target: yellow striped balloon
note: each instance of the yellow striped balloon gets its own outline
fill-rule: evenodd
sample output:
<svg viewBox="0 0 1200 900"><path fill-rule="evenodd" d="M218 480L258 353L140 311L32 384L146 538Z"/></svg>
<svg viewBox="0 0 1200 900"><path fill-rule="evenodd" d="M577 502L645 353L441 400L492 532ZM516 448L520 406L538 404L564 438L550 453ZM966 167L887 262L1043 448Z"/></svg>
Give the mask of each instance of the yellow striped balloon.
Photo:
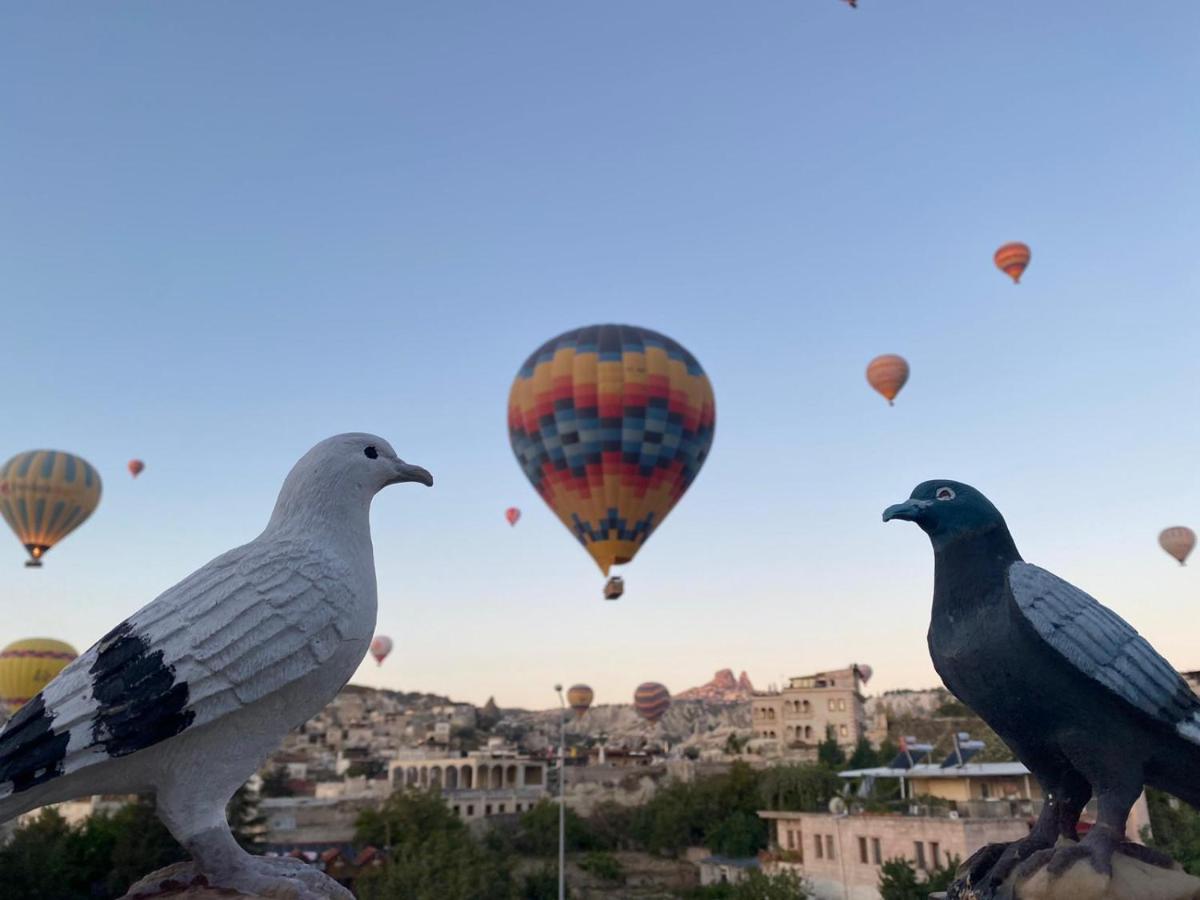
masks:
<svg viewBox="0 0 1200 900"><path fill-rule="evenodd" d="M11 715L43 689L51 680L77 656L75 649L64 642L45 638L31 638L14 642L0 651L0 703Z"/></svg>
<svg viewBox="0 0 1200 900"><path fill-rule="evenodd" d="M582 716L589 710L594 698L594 693L590 686L583 684L576 684L569 688L567 695L568 704L575 713L578 718Z"/></svg>
<svg viewBox="0 0 1200 900"><path fill-rule="evenodd" d="M647 682L638 686L634 695L634 706L638 715L651 724L655 724L664 716L671 704L671 697L669 691L664 685L654 682Z"/></svg>
<svg viewBox="0 0 1200 900"><path fill-rule="evenodd" d="M81 458L66 452L51 450L33 450L17 454L0 468L0 513L31 556L25 566L38 567L44 554L86 520L96 508L100 500L102 488L100 476L90 464Z"/></svg>

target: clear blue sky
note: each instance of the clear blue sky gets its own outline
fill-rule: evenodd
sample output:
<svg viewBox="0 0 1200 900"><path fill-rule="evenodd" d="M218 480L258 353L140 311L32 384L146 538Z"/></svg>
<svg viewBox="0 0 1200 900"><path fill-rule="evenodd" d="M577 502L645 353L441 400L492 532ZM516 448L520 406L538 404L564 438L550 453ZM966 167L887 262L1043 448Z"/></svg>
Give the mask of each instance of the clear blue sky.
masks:
<svg viewBox="0 0 1200 900"><path fill-rule="evenodd" d="M1179 570L1154 544L1161 526L1199 523L1200 225L1200 5L1109 1L991 4L921 0L702 2L207 3L9 5L0 19L0 242L4 403L0 456L43 445L81 453L105 474L100 510L32 573L15 538L0 542L4 639L48 633L84 646L195 567L261 530L285 471L314 441L341 430L375 430L436 475L437 487L389 489L374 504L381 629L397 641L385 668L363 667L360 682L548 706L553 682L590 681L600 702L624 699L645 678L683 689L730 665L763 683L856 660L874 665L879 689L935 682L924 642L933 569L926 538L913 526L880 524L880 510L938 474L976 483L1004 510L1024 555L1088 589L1128 618L1179 667L1200 667L1200 567ZM694 351L715 383L719 418L712 456L687 496L627 572L627 599L603 604L598 571L526 484L508 449L504 407L514 370L539 342L571 326L621 320L665 331ZM893 410L865 386L865 363L883 351L908 356L913 377ZM994 247L1013 238L1031 243L1034 262L1017 288L991 266ZM123 470L131 455L149 464L136 483ZM510 503L526 510L516 530L502 520Z"/></svg>

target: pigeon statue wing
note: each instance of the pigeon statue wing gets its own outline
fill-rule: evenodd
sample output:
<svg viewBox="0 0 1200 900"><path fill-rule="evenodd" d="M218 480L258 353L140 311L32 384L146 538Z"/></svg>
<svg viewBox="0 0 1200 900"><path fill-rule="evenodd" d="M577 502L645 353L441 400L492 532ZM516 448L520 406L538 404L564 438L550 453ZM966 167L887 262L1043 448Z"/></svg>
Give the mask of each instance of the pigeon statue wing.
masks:
<svg viewBox="0 0 1200 900"><path fill-rule="evenodd" d="M360 640L364 654L371 634L347 634L345 610L349 603L348 566L303 540L250 543L218 557L123 622L73 662L12 718L0 735L0 798L110 758L127 755L237 710L311 673L348 640Z"/></svg>
<svg viewBox="0 0 1200 900"><path fill-rule="evenodd" d="M1200 700L1181 677L1132 626L1082 590L1036 566L1018 561L1009 568L1008 582L1016 607L1042 640L1061 655L1083 675L1099 683L1121 699L1157 721L1176 729L1199 744L1200 730L1190 735L1183 726L1200 720Z"/></svg>

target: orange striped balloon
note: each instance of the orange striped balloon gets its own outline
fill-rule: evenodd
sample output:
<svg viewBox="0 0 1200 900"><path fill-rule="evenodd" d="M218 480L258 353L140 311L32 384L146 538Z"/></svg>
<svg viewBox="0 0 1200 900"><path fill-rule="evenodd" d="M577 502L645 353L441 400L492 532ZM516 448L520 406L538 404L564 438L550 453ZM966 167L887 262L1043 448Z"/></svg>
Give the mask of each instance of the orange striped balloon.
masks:
<svg viewBox="0 0 1200 900"><path fill-rule="evenodd" d="M1183 526L1174 526L1163 530L1159 536L1160 546L1170 555L1178 561L1181 566L1185 564L1187 558L1196 544L1196 535L1190 528Z"/></svg>
<svg viewBox="0 0 1200 900"><path fill-rule="evenodd" d="M868 364L866 375L869 384L888 401L889 405L894 405L894 400L909 378L909 365L903 357L893 354L885 354L875 358Z"/></svg>
<svg viewBox="0 0 1200 900"><path fill-rule="evenodd" d="M581 717L587 712L591 705L594 698L594 693L590 686L583 684L578 684L570 687L567 693L567 700L572 710L576 713L577 717Z"/></svg>
<svg viewBox="0 0 1200 900"><path fill-rule="evenodd" d="M654 682L647 682L638 686L634 695L634 705L637 712L643 719L652 724L656 723L664 716L671 704L671 699L669 691L664 685Z"/></svg>
<svg viewBox="0 0 1200 900"><path fill-rule="evenodd" d="M996 266L1011 277L1014 283L1019 283L1021 276L1030 262L1031 256L1031 251L1027 244L1019 242L1010 242L1001 246L994 254L994 261Z"/></svg>

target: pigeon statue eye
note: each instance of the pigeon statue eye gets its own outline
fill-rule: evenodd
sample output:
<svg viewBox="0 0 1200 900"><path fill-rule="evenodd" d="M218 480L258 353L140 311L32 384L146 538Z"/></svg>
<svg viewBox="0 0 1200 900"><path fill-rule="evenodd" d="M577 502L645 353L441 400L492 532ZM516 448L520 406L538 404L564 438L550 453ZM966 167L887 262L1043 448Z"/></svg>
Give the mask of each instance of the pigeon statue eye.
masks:
<svg viewBox="0 0 1200 900"><path fill-rule="evenodd" d="M377 448L373 445L369 445L363 451L366 457L373 459L378 459L378 453Z"/></svg>
<svg viewBox="0 0 1200 900"><path fill-rule="evenodd" d="M944 501L953 500L956 496L954 491L948 487L941 487L936 491L935 496L937 500Z"/></svg>

